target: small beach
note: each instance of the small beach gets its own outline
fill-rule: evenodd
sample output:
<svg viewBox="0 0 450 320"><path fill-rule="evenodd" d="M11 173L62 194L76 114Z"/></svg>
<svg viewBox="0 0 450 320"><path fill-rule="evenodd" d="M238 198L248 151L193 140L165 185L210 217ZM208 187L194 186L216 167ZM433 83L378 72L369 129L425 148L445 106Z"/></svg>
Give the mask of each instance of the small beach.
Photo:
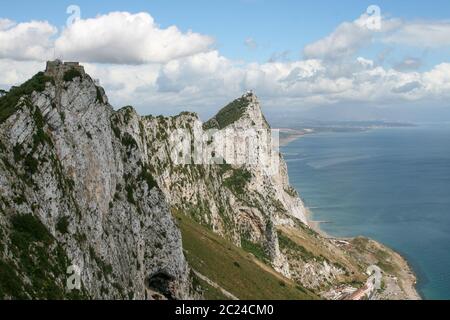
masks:
<svg viewBox="0 0 450 320"><path fill-rule="evenodd" d="M306 218L309 226L311 228L322 236L326 238L330 238L333 237L328 234L322 229L321 228L321 224L324 223L331 223L327 221L318 221L314 220L313 216L313 212L309 208L305 207Z"/></svg>

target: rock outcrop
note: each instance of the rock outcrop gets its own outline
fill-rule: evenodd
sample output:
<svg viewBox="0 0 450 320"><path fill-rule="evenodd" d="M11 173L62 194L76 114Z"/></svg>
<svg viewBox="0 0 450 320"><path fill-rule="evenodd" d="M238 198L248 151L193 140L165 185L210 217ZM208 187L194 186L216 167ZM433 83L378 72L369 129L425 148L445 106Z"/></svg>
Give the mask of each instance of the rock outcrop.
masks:
<svg viewBox="0 0 450 320"><path fill-rule="evenodd" d="M164 195L148 170L149 157L138 137L126 133L132 126L123 129L115 122L116 116L103 91L89 76L70 69L63 72L55 72L53 77L39 74L22 87L35 86L26 94L18 96L14 112L0 124L0 220L1 240L0 255L3 271L19 279L8 288L2 281L0 297L55 298L71 297L66 287L66 270L71 264L80 268L83 297L103 298L146 299L158 292L166 298L190 298L189 272L182 250L180 233L174 222ZM42 230L42 238L35 238L36 229ZM40 288L45 278L47 288ZM10 100L15 93L13 88L9 94Z"/></svg>
<svg viewBox="0 0 450 320"><path fill-rule="evenodd" d="M287 224L293 226L297 222L306 223L303 204L294 189L289 185L286 166L277 150L272 149L272 137L270 128L263 116L255 94L247 93L223 109L215 118L203 124L195 114L185 113L175 117L147 117L142 121L147 139L152 170L174 211L192 215L199 223L206 225L216 232L232 240L237 246L259 247L275 269L287 275L289 267L279 250L276 226ZM188 157L187 161L180 164L174 164L174 150L180 143L177 138L171 137L175 129L184 129L180 134L187 146L187 150L195 154L195 147L201 150L201 159L192 159ZM209 157L210 153L215 153L213 157ZM189 152L183 152L183 157Z"/></svg>

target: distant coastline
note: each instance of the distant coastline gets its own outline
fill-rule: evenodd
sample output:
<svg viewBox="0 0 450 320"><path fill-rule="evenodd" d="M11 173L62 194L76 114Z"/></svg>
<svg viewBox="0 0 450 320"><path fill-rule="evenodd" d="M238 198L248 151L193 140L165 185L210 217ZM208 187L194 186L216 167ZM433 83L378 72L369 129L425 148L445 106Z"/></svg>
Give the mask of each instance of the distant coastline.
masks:
<svg viewBox="0 0 450 320"><path fill-rule="evenodd" d="M284 127L279 128L279 146L285 146L308 134L313 134L317 133L330 132L342 133L349 132L365 132L369 130L385 128L405 128L418 126L416 124L403 122L366 121L346 121L342 122L315 122L303 123L292 126Z"/></svg>
<svg viewBox="0 0 450 320"><path fill-rule="evenodd" d="M302 137L307 134L311 134L315 132L314 131L310 129L298 130L292 129L282 128L280 129L279 130L280 134L279 138L279 146L285 146L294 141Z"/></svg>

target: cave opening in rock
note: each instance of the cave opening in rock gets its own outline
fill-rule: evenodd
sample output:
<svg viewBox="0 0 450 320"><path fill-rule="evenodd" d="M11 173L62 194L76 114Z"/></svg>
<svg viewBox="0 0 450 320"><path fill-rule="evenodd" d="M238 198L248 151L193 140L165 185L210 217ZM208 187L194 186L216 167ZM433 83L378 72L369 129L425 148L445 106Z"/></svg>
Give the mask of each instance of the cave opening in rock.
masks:
<svg viewBox="0 0 450 320"><path fill-rule="evenodd" d="M168 299L170 300L174 300L173 294L171 290L171 284L175 279L175 278L164 271L159 271L149 276L147 283L149 289L163 295Z"/></svg>

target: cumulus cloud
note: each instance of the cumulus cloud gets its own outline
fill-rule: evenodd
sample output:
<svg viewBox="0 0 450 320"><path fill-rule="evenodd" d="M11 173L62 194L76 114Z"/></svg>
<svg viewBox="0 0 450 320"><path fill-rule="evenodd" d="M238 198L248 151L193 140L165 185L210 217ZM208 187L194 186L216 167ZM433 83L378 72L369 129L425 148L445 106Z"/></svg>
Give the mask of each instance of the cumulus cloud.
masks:
<svg viewBox="0 0 450 320"><path fill-rule="evenodd" d="M15 24L12 20L6 19L1 19L0 17L0 31L1 31L11 28Z"/></svg>
<svg viewBox="0 0 450 320"><path fill-rule="evenodd" d="M356 21L354 22L345 22L338 26L331 34L326 37L306 46L303 51L303 54L306 59L337 59L350 56L354 54L362 47L371 41L371 31L364 26L363 26Z"/></svg>
<svg viewBox="0 0 450 320"><path fill-rule="evenodd" d="M204 53L200 53L196 55L172 61L164 65L161 69L156 83L160 92L180 92L201 93L207 95L211 93L220 95L222 91L235 92L242 90L241 82L243 77L243 70L237 67L237 65L228 59L222 56L216 50Z"/></svg>
<svg viewBox="0 0 450 320"><path fill-rule="evenodd" d="M7 19L0 19L0 58L8 58L18 60L34 60L43 61L52 56L52 42L51 37L57 33L57 29L47 22L38 21L34 21L22 23L16 23Z"/></svg>
<svg viewBox="0 0 450 320"><path fill-rule="evenodd" d="M11 86L20 84L30 78L36 73L44 67L43 62L29 61L20 61L8 59L0 59L0 88L8 90Z"/></svg>
<svg viewBox="0 0 450 320"><path fill-rule="evenodd" d="M367 68L373 68L374 64L374 62L372 60L366 59L362 57L358 57L356 60L362 67Z"/></svg>
<svg viewBox="0 0 450 320"><path fill-rule="evenodd" d="M387 43L406 45L415 47L438 48L448 46L450 46L450 21L422 21L418 22L403 22L399 28L384 38L383 41Z"/></svg>
<svg viewBox="0 0 450 320"><path fill-rule="evenodd" d="M89 74L101 80L101 85L105 87L112 103L116 107L133 103L144 114L153 114L171 110L177 112L186 109L208 109L215 110L226 102L238 96L247 90L252 89L263 99L265 105L274 107L287 106L309 106L349 103L374 103L378 105L398 102L439 100L446 101L450 96L450 64L441 64L426 72L404 72L375 65L371 60L359 57L347 66L348 71L337 74L330 73L328 64L317 59L288 62L251 63L247 64L237 63L222 56L216 50L178 59L162 64L128 65L86 64L86 69ZM0 60L1 87L4 83L19 83L44 67L43 63L28 63Z"/></svg>
<svg viewBox="0 0 450 320"><path fill-rule="evenodd" d="M172 93L176 92L193 98L192 102L201 96L214 95L231 99L246 90L252 89L265 99L266 103L273 106L285 105L286 101L292 105L309 105L309 106L349 102L374 103L381 104L386 101L406 102L412 100L425 101L430 98L441 98L450 96L446 83L450 83L448 66L444 64L424 73L414 72L402 72L394 69L377 66L372 60L359 57L350 62L339 72L334 73L326 62L318 59L305 60L293 62L270 62L261 64L253 63L242 65L238 65L214 52L209 54L202 54L166 64L159 73L156 82L158 93L168 92Z"/></svg>
<svg viewBox="0 0 450 320"><path fill-rule="evenodd" d="M401 25L401 21L397 19L386 19L380 16L380 21L379 28L375 28L371 26L371 21L372 17L366 14L364 14L352 22L345 22L339 25L334 31L324 38L306 46L303 51L303 56L308 59L337 60L354 56L360 49L366 47L373 42L376 35L381 34L388 33L396 29Z"/></svg>
<svg viewBox="0 0 450 320"><path fill-rule="evenodd" d="M428 90L429 91L438 95L443 92L447 93L447 98L450 94L450 63L441 63L433 68L432 70L423 73L422 77L424 82L425 82Z"/></svg>
<svg viewBox="0 0 450 320"><path fill-rule="evenodd" d="M420 21L410 22L394 18L390 18L380 17L380 28L376 29L370 27L368 22L371 18L368 14L363 14L357 19L351 22L343 22L332 32L327 36L317 41L306 46L303 50L303 54L306 59L336 60L346 58L353 57L359 50L368 46L379 38L384 44L399 45L405 45L414 47L429 48L438 48L450 46L450 21Z"/></svg>
<svg viewBox="0 0 450 320"><path fill-rule="evenodd" d="M61 54L63 58L83 61L88 73L101 80L101 85L105 87L113 105L117 107L127 104L133 104L144 114L152 114L170 109L173 113L183 109L204 108L215 110L226 102L251 89L264 99L264 104L271 106L309 106L353 103L364 104L373 103L378 105L390 102L426 101L439 99L445 102L450 96L450 64L443 63L425 72L417 72L421 59L409 57L390 67L378 59L372 60L362 56L359 49L372 43L376 37L392 36L406 24L394 19L382 19L381 30L375 31L367 28L364 15L355 21L342 23L328 36L304 48L304 60L290 61L285 52L264 63L246 63L232 60L225 57L211 47L212 41L210 37L190 32L183 33L175 27L160 28L147 13L135 14L116 12L90 19L78 21L64 30L56 39L57 54ZM44 67L44 63L37 63L52 51L52 40L57 30L46 22L33 22L18 24L6 19L0 20L0 38L7 41L0 41L0 87L19 84ZM34 46L41 49L26 51ZM22 59L29 59L34 61L18 62Z"/></svg>
<svg viewBox="0 0 450 320"><path fill-rule="evenodd" d="M134 64L164 62L198 53L207 50L213 42L213 38L190 31L183 33L175 26L171 26L165 29L159 27L148 13L131 14L127 12L114 12L106 15L101 15L91 19L78 20L63 31L55 43L56 51L66 59L75 59L87 62L92 62L126 64Z"/></svg>
<svg viewBox="0 0 450 320"><path fill-rule="evenodd" d="M34 21L23 23L16 23L7 19L0 19L0 58L9 58L17 60L31 60L44 61L56 56L69 60L75 60L84 62L126 64L163 63L172 60L210 50L213 41L211 37L188 31L183 33L175 26L161 28L148 13L141 13L133 14L126 12L114 12L84 20L77 20L58 35L58 29L45 21Z"/></svg>
<svg viewBox="0 0 450 320"><path fill-rule="evenodd" d="M324 38L317 41L306 46L303 51L303 54L306 59L315 59L332 60L339 59L353 55L361 48L367 45L371 40L373 31L367 27L366 20L367 22L367 15L363 14L360 18L352 22L345 22L341 24L330 34Z"/></svg>

